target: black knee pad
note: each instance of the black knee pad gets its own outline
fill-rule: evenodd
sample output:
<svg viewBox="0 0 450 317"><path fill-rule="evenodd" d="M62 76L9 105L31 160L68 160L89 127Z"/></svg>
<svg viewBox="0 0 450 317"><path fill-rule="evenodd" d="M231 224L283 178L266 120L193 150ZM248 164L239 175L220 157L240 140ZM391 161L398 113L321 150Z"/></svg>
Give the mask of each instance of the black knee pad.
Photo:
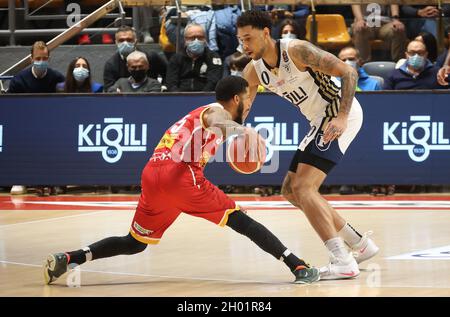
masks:
<svg viewBox="0 0 450 317"><path fill-rule="evenodd" d="M249 227L254 221L253 219L252 219L243 212L239 210L230 214L226 225L228 226L237 232L245 235Z"/></svg>

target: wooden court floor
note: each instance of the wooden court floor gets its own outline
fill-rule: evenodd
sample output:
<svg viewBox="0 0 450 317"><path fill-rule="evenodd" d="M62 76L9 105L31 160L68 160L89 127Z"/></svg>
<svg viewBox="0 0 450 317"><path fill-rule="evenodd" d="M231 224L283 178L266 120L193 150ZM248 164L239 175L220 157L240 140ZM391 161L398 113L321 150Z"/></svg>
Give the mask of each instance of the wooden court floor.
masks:
<svg viewBox="0 0 450 317"><path fill-rule="evenodd" d="M0 199L0 296L242 296L270 297L287 296L450 296L450 195L396 196L385 198L375 198L368 196L327 196L327 198L350 223L360 231L374 230L373 238L380 247L380 253L373 259L361 265L361 274L357 279L341 281L323 281L310 285L292 285L293 276L283 264L262 251L248 239L227 228L220 228L202 219L181 215L167 232L158 246L149 246L141 255L123 256L90 262L63 276L52 286L44 285L41 266L48 253L73 250L109 236L127 234L138 196L61 196L46 198L2 195ZM269 228L292 251L312 264L318 266L325 265L328 259L325 248L301 212L293 208L280 197L263 198L246 196L233 197L247 209L249 215Z"/></svg>

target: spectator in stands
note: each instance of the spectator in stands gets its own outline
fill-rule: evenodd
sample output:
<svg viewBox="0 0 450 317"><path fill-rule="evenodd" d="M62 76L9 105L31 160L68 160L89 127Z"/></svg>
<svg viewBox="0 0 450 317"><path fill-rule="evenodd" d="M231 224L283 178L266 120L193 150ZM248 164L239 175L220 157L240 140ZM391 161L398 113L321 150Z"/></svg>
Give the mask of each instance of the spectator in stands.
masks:
<svg viewBox="0 0 450 317"><path fill-rule="evenodd" d="M390 5L391 17L386 16L387 9L386 6L381 6L381 16L376 16L375 12L366 11L367 7L366 5L352 5L352 9L354 16L354 22L352 26L353 39L356 47L359 51L362 59L364 63L371 60L371 40L376 39L381 39L386 42L390 43L391 58L396 61L403 57L403 55L407 42L405 27L403 23L399 21L399 9L398 5Z"/></svg>
<svg viewBox="0 0 450 317"><path fill-rule="evenodd" d="M220 79L222 75L222 62L218 53L212 51L207 47L205 31L201 25L195 24L188 24L185 29L184 34L185 50L172 56L168 66L166 82L169 91L213 91L217 83Z"/></svg>
<svg viewBox="0 0 450 317"><path fill-rule="evenodd" d="M149 92L161 92L161 85L158 80L151 78L147 76L149 65L146 54L142 52L138 51L134 51L127 56L127 64L128 70L131 75L129 78L121 78L117 80L115 84L108 89L108 92L113 92L126 93L128 92L133 93L142 92L140 93Z"/></svg>
<svg viewBox="0 0 450 317"><path fill-rule="evenodd" d="M57 84L57 90L61 92L70 93L98 93L103 92L103 85L96 82L92 82L91 69L89 63L87 59L83 57L77 57L71 61L68 67L66 75L66 82Z"/></svg>
<svg viewBox="0 0 450 317"><path fill-rule="evenodd" d="M433 64L436 62L437 56L437 43L436 38L430 33L425 31L420 33L413 39L421 42L424 43L428 53L428 58ZM406 60L405 58L401 58L396 64L396 68L402 67L400 66L403 65Z"/></svg>
<svg viewBox="0 0 450 317"><path fill-rule="evenodd" d="M406 5L402 5L401 8L402 17L406 19L406 25L409 37L412 38L416 37L419 32L427 32L432 34L436 39L437 35L437 24L436 19L439 15L439 10L437 6L427 5L416 5L412 6ZM444 16L449 16L450 12L450 5L443 5L442 7Z"/></svg>
<svg viewBox="0 0 450 317"><path fill-rule="evenodd" d="M291 19L285 19L280 23L279 33L277 38L281 38L300 39L304 39L306 34L306 30L299 25L295 20Z"/></svg>
<svg viewBox="0 0 450 317"><path fill-rule="evenodd" d="M432 64L428 59L428 53L425 44L420 41L414 40L409 43L405 54L406 58L406 62L399 68L394 70L385 82L384 85L384 89L389 90L428 89L438 89L443 87L439 85L436 79L438 67Z"/></svg>
<svg viewBox="0 0 450 317"><path fill-rule="evenodd" d="M368 91L381 90L382 86L376 79L372 78L366 73L362 67L362 60L360 57L359 51L353 47L345 47L338 53L338 58L351 66L358 72L359 78L357 84L357 91Z"/></svg>
<svg viewBox="0 0 450 317"><path fill-rule="evenodd" d="M32 66L20 71L11 81L9 86L8 93L52 93L56 92L56 87L58 83L64 81L64 76L59 72L48 67L49 55L49 51L47 45L41 41L37 41L32 45L31 52ZM27 187L20 185L13 185L10 192L12 195L23 194L27 193ZM38 195L43 195L44 191L49 189L42 187L37 187L36 191Z"/></svg>
<svg viewBox="0 0 450 317"><path fill-rule="evenodd" d="M205 41L209 49L213 51L218 51L219 49L217 42L216 21L215 12L209 6L191 7L189 8L182 6L180 14L182 18L180 22L183 28L189 24L198 24L202 26L205 31ZM175 18L177 17L177 11L176 7L168 8L165 18L165 27L168 38L173 45L176 45L177 25ZM184 33L184 29L180 29L179 45L182 46L186 43L183 42Z"/></svg>
<svg viewBox="0 0 450 317"><path fill-rule="evenodd" d="M119 78L125 77L128 78L130 74L127 67L126 57L132 52L136 50L136 40L137 42L136 32L130 26L120 26L115 35L116 43L118 48L117 52L106 62L104 69L104 88L106 92ZM155 52L149 52L151 53L146 53L149 64L148 77L156 79L160 78L160 80L164 81L166 74L167 63L166 63L165 59Z"/></svg>
<svg viewBox="0 0 450 317"><path fill-rule="evenodd" d="M38 41L33 44L31 51L32 66L21 71L11 80L8 91L10 93L52 93L56 92L56 85L61 82L64 82L65 79L63 75L57 71L49 67L49 51L46 44L42 41Z"/></svg>

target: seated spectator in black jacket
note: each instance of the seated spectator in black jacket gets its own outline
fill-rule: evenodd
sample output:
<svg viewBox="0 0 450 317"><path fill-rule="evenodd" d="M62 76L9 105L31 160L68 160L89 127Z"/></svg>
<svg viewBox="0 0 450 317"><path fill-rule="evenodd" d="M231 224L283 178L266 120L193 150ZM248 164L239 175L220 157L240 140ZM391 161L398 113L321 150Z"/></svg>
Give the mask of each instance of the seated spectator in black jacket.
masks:
<svg viewBox="0 0 450 317"><path fill-rule="evenodd" d="M188 24L185 29L184 34L185 50L172 56L169 62L166 79L167 87L169 91L214 91L216 85L222 76L222 62L219 55L208 48L206 44L206 39L205 32L202 26L197 24Z"/></svg>
<svg viewBox="0 0 450 317"><path fill-rule="evenodd" d="M126 58L129 54L137 49L136 46L137 39L136 32L130 26L120 26L115 35L115 38L118 49L116 53L110 58L107 61L104 68L104 90L106 91L120 78L124 77L128 78L130 74L127 67ZM145 52L150 66L147 76L156 79L160 76L164 82L166 74L167 63L165 59L154 51L149 53ZM144 50L140 49L138 50L142 51Z"/></svg>
<svg viewBox="0 0 450 317"><path fill-rule="evenodd" d="M66 75L66 82L57 84L57 90L61 92L70 93L98 93L103 92L103 85L96 82L92 82L92 78L91 69L89 63L87 59L83 57L77 57L71 61L68 67Z"/></svg>
<svg viewBox="0 0 450 317"><path fill-rule="evenodd" d="M42 41L38 41L33 44L31 51L32 66L21 71L11 80L8 91L10 93L55 93L57 84L65 80L64 76L59 72L48 67L49 55L49 51L46 44Z"/></svg>
<svg viewBox="0 0 450 317"><path fill-rule="evenodd" d="M437 81L437 73L439 68L431 63L427 58L428 53L423 42L415 40L408 43L406 54L407 61L399 68L394 70L384 83L384 89L391 90L427 89L436 89L443 88Z"/></svg>
<svg viewBox="0 0 450 317"><path fill-rule="evenodd" d="M129 78L121 78L117 80L115 84L108 89L108 92L116 92L120 93L122 92L126 93L128 92L132 93L143 92L161 92L161 85L158 80L148 77L147 75L149 68L149 64L145 53L139 51L135 51L127 56L127 62L128 70L131 75Z"/></svg>

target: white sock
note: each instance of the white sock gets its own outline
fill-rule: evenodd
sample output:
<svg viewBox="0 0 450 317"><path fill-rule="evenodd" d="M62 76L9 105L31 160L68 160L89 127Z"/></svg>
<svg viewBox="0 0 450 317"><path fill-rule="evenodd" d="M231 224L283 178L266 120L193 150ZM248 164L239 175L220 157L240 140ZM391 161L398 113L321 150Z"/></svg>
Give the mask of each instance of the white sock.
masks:
<svg viewBox="0 0 450 317"><path fill-rule="evenodd" d="M340 260L344 260L344 261L348 259L349 254L343 240L339 237L336 237L325 241L325 245L328 249L334 256L336 259Z"/></svg>
<svg viewBox="0 0 450 317"><path fill-rule="evenodd" d="M361 235L351 226L347 223L346 223L342 229L338 232L339 236L351 247L355 245L360 242L361 238Z"/></svg>

